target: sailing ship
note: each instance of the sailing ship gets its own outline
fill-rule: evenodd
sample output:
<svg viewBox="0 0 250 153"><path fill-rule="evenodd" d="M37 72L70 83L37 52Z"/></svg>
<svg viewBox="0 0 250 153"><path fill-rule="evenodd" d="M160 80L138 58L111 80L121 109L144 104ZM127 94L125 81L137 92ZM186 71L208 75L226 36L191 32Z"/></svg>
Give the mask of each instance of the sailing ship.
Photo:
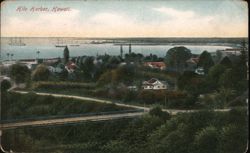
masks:
<svg viewBox="0 0 250 153"><path fill-rule="evenodd" d="M22 42L21 38L18 38L14 37L16 38L11 38L9 44L9 45L14 46L25 46L27 45L23 42Z"/></svg>
<svg viewBox="0 0 250 153"><path fill-rule="evenodd" d="M56 43L55 47L66 47L68 45L64 44L64 41L59 39L58 37L57 41L57 45Z"/></svg>
<svg viewBox="0 0 250 153"><path fill-rule="evenodd" d="M79 47L80 46L76 40L74 43L72 39L71 44L68 45L74 47Z"/></svg>

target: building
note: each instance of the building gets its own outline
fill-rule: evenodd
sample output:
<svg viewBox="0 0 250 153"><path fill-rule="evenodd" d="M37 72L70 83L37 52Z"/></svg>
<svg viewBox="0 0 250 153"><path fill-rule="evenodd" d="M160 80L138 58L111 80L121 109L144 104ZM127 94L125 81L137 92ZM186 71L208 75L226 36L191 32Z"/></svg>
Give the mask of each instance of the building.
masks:
<svg viewBox="0 0 250 153"><path fill-rule="evenodd" d="M131 91L137 91L138 90L137 86L133 85L129 86L127 86L127 89Z"/></svg>
<svg viewBox="0 0 250 153"><path fill-rule="evenodd" d="M166 68L166 64L163 62L146 62L145 61L144 66L156 69L165 70Z"/></svg>
<svg viewBox="0 0 250 153"><path fill-rule="evenodd" d="M222 53L222 57L229 56L230 55L234 55L239 56L241 53L242 49L240 48L227 48L224 50L217 50L217 51Z"/></svg>
<svg viewBox="0 0 250 153"><path fill-rule="evenodd" d="M58 67L48 66L49 71L53 73L60 73L64 70L60 67Z"/></svg>
<svg viewBox="0 0 250 153"><path fill-rule="evenodd" d="M77 68L77 66L74 62L70 61L65 65L65 69L70 73L73 73Z"/></svg>
<svg viewBox="0 0 250 153"><path fill-rule="evenodd" d="M199 75L205 75L205 72L203 68L201 67L197 67L199 68L195 69L195 73Z"/></svg>
<svg viewBox="0 0 250 153"><path fill-rule="evenodd" d="M161 81L155 78L153 78L147 81L144 81L142 84L142 88L145 90L164 90L168 89L168 85L165 81Z"/></svg>

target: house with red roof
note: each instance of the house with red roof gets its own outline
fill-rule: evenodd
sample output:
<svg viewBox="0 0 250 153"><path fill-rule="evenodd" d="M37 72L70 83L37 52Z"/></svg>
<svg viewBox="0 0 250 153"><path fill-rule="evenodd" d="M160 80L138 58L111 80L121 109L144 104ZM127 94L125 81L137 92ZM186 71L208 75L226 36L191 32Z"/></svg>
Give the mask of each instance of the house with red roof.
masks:
<svg viewBox="0 0 250 153"><path fill-rule="evenodd" d="M70 61L65 65L65 69L70 73L73 73L77 68L77 66L74 62Z"/></svg>
<svg viewBox="0 0 250 153"><path fill-rule="evenodd" d="M166 68L166 64L163 62L146 62L145 61L144 66L156 69L165 70Z"/></svg>

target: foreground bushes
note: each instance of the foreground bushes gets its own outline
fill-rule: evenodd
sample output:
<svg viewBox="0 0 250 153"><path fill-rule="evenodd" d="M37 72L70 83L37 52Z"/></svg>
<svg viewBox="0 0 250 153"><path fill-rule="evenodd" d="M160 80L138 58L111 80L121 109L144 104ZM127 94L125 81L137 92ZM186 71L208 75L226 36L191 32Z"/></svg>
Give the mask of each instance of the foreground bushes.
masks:
<svg viewBox="0 0 250 153"><path fill-rule="evenodd" d="M32 93L25 95L23 95L15 93L6 93L2 95L2 119L19 119L26 118L45 117L51 115L69 115L76 114L93 113L113 111L126 110L130 109L132 108L120 107L119 107L114 104L107 104L88 101L79 100L67 98L58 98L50 96L40 96Z"/></svg>
<svg viewBox="0 0 250 153"><path fill-rule="evenodd" d="M175 153L243 153L247 146L248 131L247 130L247 113L245 109L239 109L226 112L213 112L206 111L190 113L187 113L169 117L162 115L162 112L157 108L153 108L149 116L148 114L139 118L107 121L105 122L91 122L72 125L67 125L55 127L28 128L16 130L8 130L3 133L3 146L7 149L11 148L13 150L32 152L59 152L64 153L73 152L80 153L80 152L103 153Z"/></svg>

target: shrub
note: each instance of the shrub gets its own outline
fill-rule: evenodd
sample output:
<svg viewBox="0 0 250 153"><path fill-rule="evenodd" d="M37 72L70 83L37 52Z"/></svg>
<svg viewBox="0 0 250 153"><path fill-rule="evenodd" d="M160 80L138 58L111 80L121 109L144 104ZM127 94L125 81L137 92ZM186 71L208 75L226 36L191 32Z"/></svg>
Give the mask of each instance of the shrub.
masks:
<svg viewBox="0 0 250 153"><path fill-rule="evenodd" d="M11 86L11 85L10 81L7 80L3 80L1 83L1 91L4 92L8 90Z"/></svg>

